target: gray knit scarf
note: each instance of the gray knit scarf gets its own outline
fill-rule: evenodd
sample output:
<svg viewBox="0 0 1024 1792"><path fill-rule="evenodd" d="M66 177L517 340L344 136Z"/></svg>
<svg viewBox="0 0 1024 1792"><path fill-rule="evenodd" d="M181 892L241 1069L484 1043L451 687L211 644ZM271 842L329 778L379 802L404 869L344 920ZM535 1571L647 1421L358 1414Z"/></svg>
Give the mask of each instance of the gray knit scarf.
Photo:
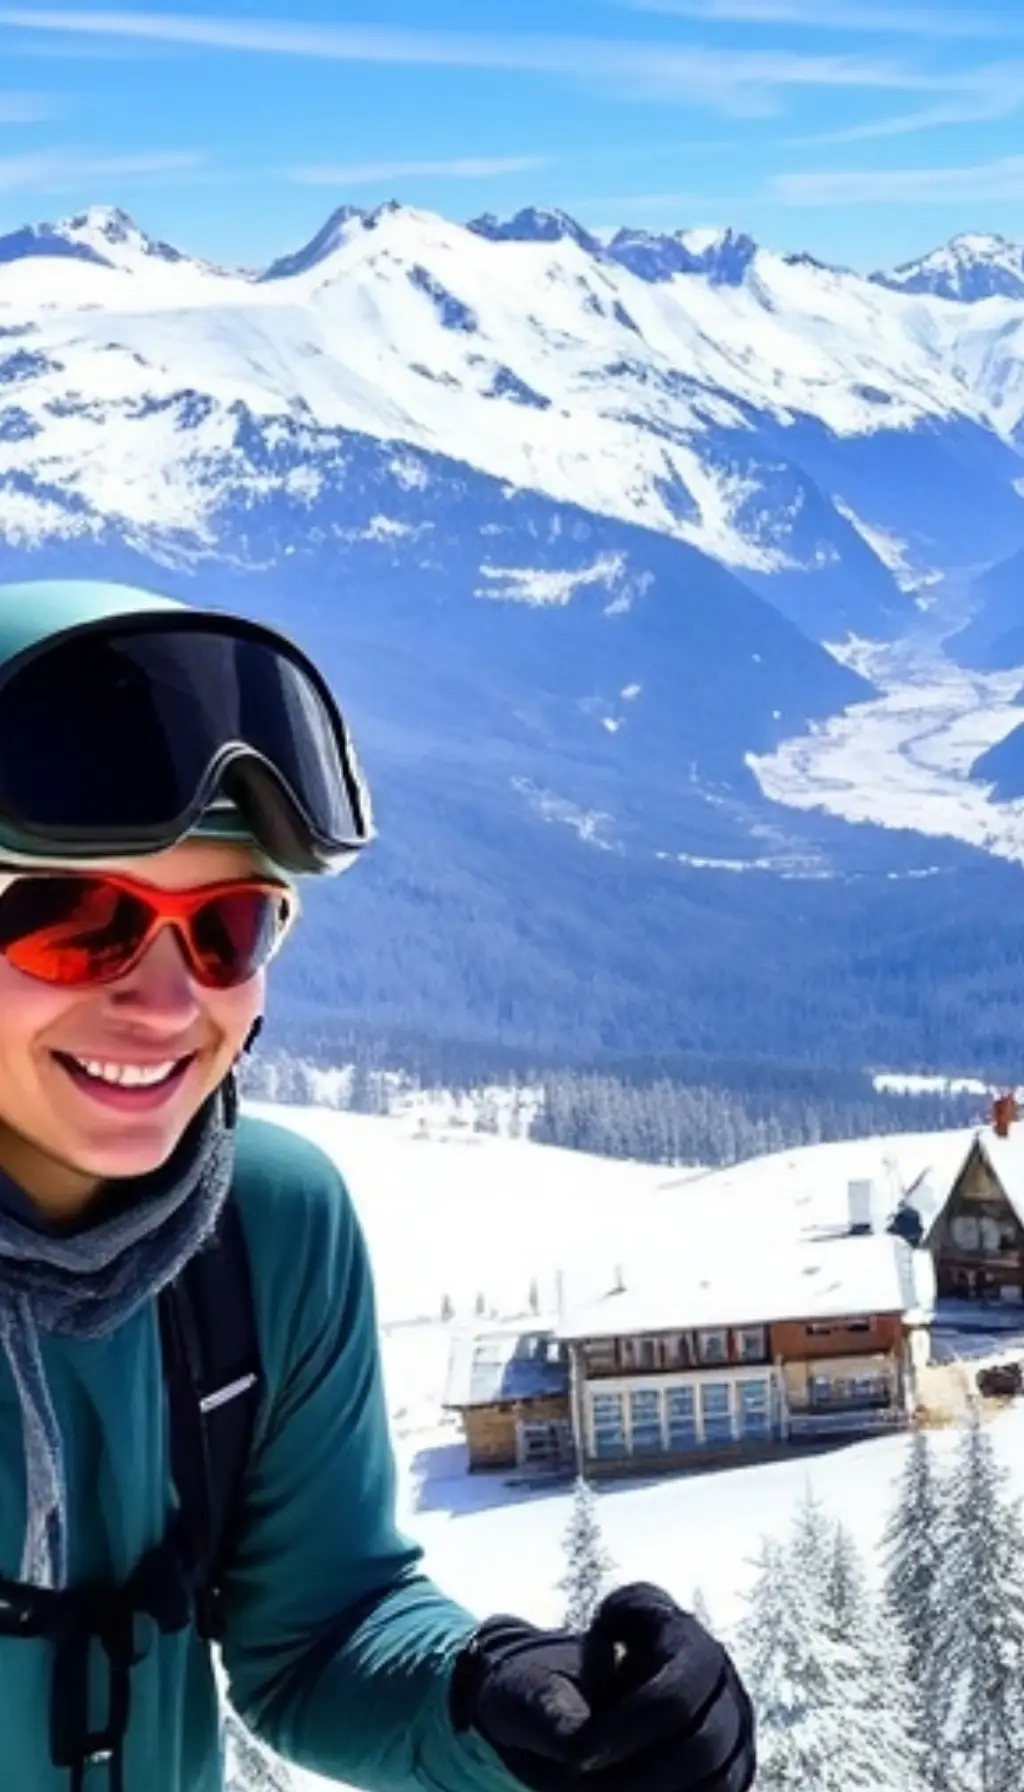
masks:
<svg viewBox="0 0 1024 1792"><path fill-rule="evenodd" d="M27 1523L19 1579L39 1587L64 1588L68 1569L68 1519L63 1446L42 1359L39 1334L58 1334L84 1340L107 1337L171 1282L213 1230L233 1177L234 1084L207 1103L164 1168L137 1184L138 1198L71 1236L38 1232L0 1210L0 1340L10 1365L21 1408L26 1473Z"/></svg>

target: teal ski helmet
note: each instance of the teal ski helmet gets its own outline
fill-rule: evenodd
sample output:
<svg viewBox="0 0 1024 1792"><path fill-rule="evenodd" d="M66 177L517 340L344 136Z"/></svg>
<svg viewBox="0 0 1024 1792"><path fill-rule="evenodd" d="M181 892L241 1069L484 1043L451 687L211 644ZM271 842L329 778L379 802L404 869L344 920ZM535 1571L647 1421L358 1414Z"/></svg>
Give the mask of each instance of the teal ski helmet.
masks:
<svg viewBox="0 0 1024 1792"><path fill-rule="evenodd" d="M0 855L36 859L130 856L163 850L188 837L248 842L288 873L332 874L346 869L374 835L370 800L345 722L325 679L297 645L276 630L229 613L196 609L156 593L110 582L52 580L0 586Z"/></svg>

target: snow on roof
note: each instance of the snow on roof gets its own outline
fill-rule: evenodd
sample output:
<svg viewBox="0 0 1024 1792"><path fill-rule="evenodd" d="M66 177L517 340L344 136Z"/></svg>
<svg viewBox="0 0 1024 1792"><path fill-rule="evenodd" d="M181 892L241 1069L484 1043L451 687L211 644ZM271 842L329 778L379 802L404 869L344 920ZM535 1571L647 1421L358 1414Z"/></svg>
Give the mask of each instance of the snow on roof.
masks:
<svg viewBox="0 0 1024 1792"><path fill-rule="evenodd" d="M1024 1127L1014 1125L1006 1137L1000 1137L990 1128L978 1135L979 1142L1018 1219L1024 1224Z"/></svg>
<svg viewBox="0 0 1024 1792"><path fill-rule="evenodd" d="M933 1161L909 1190L900 1205L902 1212L915 1214L920 1219L920 1241L926 1244L947 1205L970 1151L977 1145L982 1150L1019 1220L1024 1226L1024 1128L1017 1124L1004 1139L990 1127L976 1130L965 1142L961 1134L947 1134L948 1144L937 1146Z"/></svg>
<svg viewBox="0 0 1024 1792"><path fill-rule="evenodd" d="M553 1332L501 1327L484 1332L457 1334L452 1341L447 1384L443 1402L446 1407L462 1409L560 1395L568 1390L568 1368Z"/></svg>
<svg viewBox="0 0 1024 1792"><path fill-rule="evenodd" d="M723 1240L717 1255L703 1262L688 1261L682 1250L678 1262L661 1260L658 1270L628 1284L624 1289L568 1312L558 1330L567 1339L686 1329L709 1329L795 1320L820 1320L929 1309L934 1296L928 1260L892 1235L846 1236L747 1252L739 1240Z"/></svg>

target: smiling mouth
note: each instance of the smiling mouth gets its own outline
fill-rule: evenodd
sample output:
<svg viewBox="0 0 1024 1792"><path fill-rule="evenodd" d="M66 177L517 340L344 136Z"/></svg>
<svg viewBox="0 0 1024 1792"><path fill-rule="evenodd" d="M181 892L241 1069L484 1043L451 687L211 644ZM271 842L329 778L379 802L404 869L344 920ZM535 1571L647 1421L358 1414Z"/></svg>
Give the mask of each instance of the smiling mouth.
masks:
<svg viewBox="0 0 1024 1792"><path fill-rule="evenodd" d="M151 1095L168 1090L181 1081L194 1060L196 1053L151 1064L136 1064L82 1056L59 1050L52 1053L53 1057L73 1080L98 1092L105 1089L125 1094Z"/></svg>

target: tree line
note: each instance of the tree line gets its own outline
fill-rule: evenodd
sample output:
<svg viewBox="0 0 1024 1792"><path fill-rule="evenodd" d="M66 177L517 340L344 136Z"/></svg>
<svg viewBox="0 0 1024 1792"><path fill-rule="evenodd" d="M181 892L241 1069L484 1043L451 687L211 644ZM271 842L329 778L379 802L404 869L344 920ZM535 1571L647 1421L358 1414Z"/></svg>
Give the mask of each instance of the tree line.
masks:
<svg viewBox="0 0 1024 1792"><path fill-rule="evenodd" d="M359 1113L387 1114L401 1098L418 1091L443 1090L462 1099L478 1132L506 1131L541 1142L609 1157L668 1164L727 1165L770 1152L839 1139L964 1126L985 1119L985 1101L977 1095L926 1093L905 1096L876 1090L867 1076L800 1066L749 1064L683 1066L694 1082L669 1073L650 1075L658 1066L639 1062L616 1073L570 1070L504 1072L501 1081L484 1081L488 1065L480 1063L481 1083L435 1084L401 1068L380 1069L359 1058L332 1079L315 1063L280 1051L258 1054L243 1067L243 1088L252 1098L297 1105L331 1105Z"/></svg>

